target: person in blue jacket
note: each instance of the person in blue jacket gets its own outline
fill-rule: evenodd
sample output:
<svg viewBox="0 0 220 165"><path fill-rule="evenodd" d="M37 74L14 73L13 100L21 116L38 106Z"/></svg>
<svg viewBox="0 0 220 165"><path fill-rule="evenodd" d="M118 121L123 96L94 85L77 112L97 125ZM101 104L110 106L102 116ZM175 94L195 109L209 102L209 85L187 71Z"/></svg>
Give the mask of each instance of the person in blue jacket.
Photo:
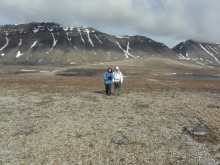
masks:
<svg viewBox="0 0 220 165"><path fill-rule="evenodd" d="M111 94L111 83L114 78L114 76L112 72L112 68L108 68L107 70L108 71L103 74L103 78L105 83L106 89L106 95L110 96Z"/></svg>

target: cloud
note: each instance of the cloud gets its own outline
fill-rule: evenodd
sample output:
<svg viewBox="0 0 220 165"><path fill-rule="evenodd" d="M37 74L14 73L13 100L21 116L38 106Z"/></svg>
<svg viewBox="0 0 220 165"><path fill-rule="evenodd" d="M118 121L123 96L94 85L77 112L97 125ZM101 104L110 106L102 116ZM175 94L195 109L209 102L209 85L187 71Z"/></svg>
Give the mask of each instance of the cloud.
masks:
<svg viewBox="0 0 220 165"><path fill-rule="evenodd" d="M111 29L116 29L110 33L118 33L117 30L122 34L126 34L122 32L129 32L133 34L160 37L168 37L180 40L192 39L203 42L220 42L220 22L218 21L220 17L220 13L218 8L220 5L220 0L212 0L210 1L204 0L137 0L78 0L19 0L0 0L0 24L20 23L44 21L47 22L55 22L67 25L80 25L93 27L101 31L105 31Z"/></svg>

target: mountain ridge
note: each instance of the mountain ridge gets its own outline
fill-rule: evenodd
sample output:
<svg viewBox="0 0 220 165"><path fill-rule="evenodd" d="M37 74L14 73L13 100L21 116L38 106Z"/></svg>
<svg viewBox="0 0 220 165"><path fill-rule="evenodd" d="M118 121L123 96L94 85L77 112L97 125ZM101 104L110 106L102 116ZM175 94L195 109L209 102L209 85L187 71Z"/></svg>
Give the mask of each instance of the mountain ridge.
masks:
<svg viewBox="0 0 220 165"><path fill-rule="evenodd" d="M210 44L198 43L192 40L187 40L186 42L182 42L171 49L161 42L157 42L150 38L143 36L136 35L114 36L99 31L91 27L73 26L66 26L52 22L32 22L28 23L13 25L4 25L0 26L0 65L15 65L19 64L24 65L48 65L54 64L63 65L82 64L103 63L115 61L119 61L133 58L146 57L158 57L172 59L186 60L186 62L190 60L195 62L200 65L210 65L211 68L220 65L220 58L219 54L220 50L218 44ZM197 53L192 53L193 51Z"/></svg>

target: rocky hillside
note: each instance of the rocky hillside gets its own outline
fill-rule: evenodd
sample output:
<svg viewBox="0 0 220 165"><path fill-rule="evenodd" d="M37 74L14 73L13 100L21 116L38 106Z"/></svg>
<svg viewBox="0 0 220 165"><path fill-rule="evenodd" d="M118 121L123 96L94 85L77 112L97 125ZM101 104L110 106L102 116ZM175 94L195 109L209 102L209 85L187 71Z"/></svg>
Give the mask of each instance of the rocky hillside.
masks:
<svg viewBox="0 0 220 165"><path fill-rule="evenodd" d="M162 43L159 43L149 38L141 36L125 36L121 37L117 36L113 36L103 33L92 28L82 27L71 27L65 26L55 23L28 23L30 24L8 25L0 26L0 64L7 64L11 65L18 64L32 64L36 65L55 64L70 64L95 63L93 62L103 63L111 61L122 60L130 58L145 57L152 56L170 58L176 58L176 53L172 50Z"/></svg>
<svg viewBox="0 0 220 165"><path fill-rule="evenodd" d="M176 55L181 59L185 60L194 61L195 63L208 66L212 68L212 67L219 66L220 64L220 44L201 43L196 42L191 40L187 40L186 42L182 42L173 48L173 50L178 54Z"/></svg>

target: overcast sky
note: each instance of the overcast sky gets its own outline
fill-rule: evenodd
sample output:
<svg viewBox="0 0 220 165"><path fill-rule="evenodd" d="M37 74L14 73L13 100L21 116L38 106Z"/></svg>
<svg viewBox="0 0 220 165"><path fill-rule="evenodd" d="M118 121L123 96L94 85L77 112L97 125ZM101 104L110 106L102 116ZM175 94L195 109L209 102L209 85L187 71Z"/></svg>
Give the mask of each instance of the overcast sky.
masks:
<svg viewBox="0 0 220 165"><path fill-rule="evenodd" d="M148 37L158 42L162 42L171 48L179 43L188 39L191 39L202 42L207 42L220 43L220 12L219 8L220 4L220 0L0 0L0 25L9 24L14 24L34 22L56 22L64 25L77 26L79 25L92 27L100 31L113 35L140 35Z"/></svg>

